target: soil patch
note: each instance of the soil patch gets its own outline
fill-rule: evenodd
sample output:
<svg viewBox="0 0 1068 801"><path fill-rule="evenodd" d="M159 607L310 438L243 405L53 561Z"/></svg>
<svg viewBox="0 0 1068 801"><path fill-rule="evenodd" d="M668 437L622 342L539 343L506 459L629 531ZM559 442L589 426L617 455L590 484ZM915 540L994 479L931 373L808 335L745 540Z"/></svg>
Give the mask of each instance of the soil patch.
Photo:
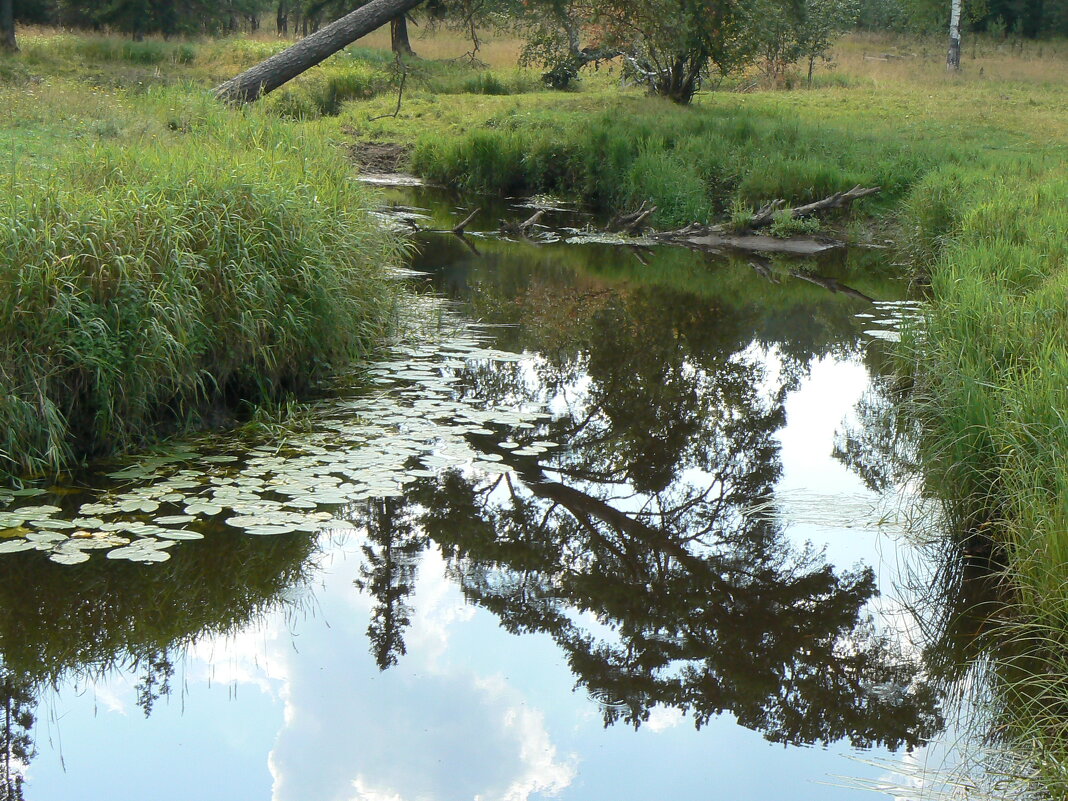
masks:
<svg viewBox="0 0 1068 801"><path fill-rule="evenodd" d="M362 173L388 173L392 174L404 172L408 164L411 147L393 142L359 140L351 144L349 149L352 160L360 166Z"/></svg>

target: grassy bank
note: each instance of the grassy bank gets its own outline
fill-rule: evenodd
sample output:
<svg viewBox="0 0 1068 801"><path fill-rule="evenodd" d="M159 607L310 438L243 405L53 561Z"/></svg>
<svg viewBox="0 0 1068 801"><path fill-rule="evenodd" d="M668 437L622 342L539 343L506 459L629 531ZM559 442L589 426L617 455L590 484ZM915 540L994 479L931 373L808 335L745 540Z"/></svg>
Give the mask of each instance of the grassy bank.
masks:
<svg viewBox="0 0 1068 801"><path fill-rule="evenodd" d="M1002 554L1016 607L1006 629L1019 658L1003 691L1012 729L1036 745L1054 798L1068 795L1068 452L1068 230L1063 198L1068 188L1068 172L1063 167L1019 164L1016 173L1002 177L970 168L940 170L917 188L910 200L911 215L937 246L930 265L932 303L925 328L906 343L915 365L914 407L925 425L925 465L930 483L951 499L966 530L990 537Z"/></svg>
<svg viewBox="0 0 1068 801"><path fill-rule="evenodd" d="M7 111L0 136L9 154L0 208L0 470L18 472L60 471L83 458L130 448L154 437L229 417L241 405L304 390L336 366L365 354L388 333L397 292L384 267L396 260L398 243L365 211L374 201L352 178L351 166L326 132L299 126L257 109L237 113L221 108L201 90L159 87L131 92L95 90L57 78L32 84L0 87L0 103Z"/></svg>

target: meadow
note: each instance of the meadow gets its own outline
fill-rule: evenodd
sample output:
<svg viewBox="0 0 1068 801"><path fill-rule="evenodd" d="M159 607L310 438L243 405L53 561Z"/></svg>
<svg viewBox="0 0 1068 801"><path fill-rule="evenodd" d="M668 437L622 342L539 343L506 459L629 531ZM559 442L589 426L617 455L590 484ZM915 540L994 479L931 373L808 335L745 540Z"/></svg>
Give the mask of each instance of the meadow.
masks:
<svg viewBox="0 0 1068 801"><path fill-rule="evenodd" d="M1068 793L1068 364L1068 168L1068 43L997 39L966 41L962 73L946 73L942 42L858 34L843 40L809 86L800 73L772 85L756 71L726 80L685 109L647 96L610 65L591 73L571 92L545 91L535 70L517 68L520 43L508 35L488 35L472 59L470 42L445 30L412 36L418 59L399 66L379 31L248 110L225 110L210 97L209 87L285 46L271 37L198 42L130 41L49 31L26 31L20 56L0 58L0 149L9 155L1 203L0 347L0 460L11 470L57 470L90 455L129 448L164 431L201 424L212 410L298 388L366 351L388 331L395 292L372 265L395 258L399 244L365 213L374 200L354 183L349 154L367 143L388 143L407 155L409 170L474 193L552 192L610 211L655 202L659 227L723 218L777 197L795 205L856 184L883 186L883 192L830 224L853 241L895 239L899 264L927 289L927 320L899 346L901 372L909 378L908 409L925 425L922 445L928 490L952 503L964 535L988 537L1003 560L1014 606L1005 624L1032 666L1005 688L1011 729L1038 746L1045 776L1055 795Z"/></svg>

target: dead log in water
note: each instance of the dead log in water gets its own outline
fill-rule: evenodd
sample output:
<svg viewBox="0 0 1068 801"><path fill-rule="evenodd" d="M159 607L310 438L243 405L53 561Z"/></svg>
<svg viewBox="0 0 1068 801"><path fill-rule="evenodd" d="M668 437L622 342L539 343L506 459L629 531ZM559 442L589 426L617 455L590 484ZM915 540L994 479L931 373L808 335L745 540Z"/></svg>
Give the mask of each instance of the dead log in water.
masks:
<svg viewBox="0 0 1068 801"><path fill-rule="evenodd" d="M789 218L798 219L812 216L824 212L848 207L857 200L876 194L881 191L881 187L864 188L858 185L851 189L836 193L815 202L787 209L785 200L777 200L767 203L759 209L748 223L746 227L753 230L771 225L779 214L788 214Z"/></svg>

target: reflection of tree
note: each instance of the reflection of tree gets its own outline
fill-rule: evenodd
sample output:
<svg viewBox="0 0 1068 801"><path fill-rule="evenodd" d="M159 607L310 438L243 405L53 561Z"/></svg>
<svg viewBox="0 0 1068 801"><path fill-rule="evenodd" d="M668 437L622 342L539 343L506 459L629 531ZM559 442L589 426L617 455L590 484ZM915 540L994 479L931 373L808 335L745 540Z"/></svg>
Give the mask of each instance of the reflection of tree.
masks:
<svg viewBox="0 0 1068 801"><path fill-rule="evenodd" d="M859 476L872 491L879 493L910 485L917 492L906 510L915 557L913 564L901 566L899 592L908 598L908 606L923 644L923 661L929 682L937 684L944 694L959 693L972 666L984 660L994 642L988 635L1005 608L1006 588L1001 585L997 553L991 553L989 537L973 521L956 514L957 505L925 477L919 446L922 434L919 421L908 413L910 381L896 374L894 362L878 362L878 352L873 349L875 358L868 361L875 372L869 389L855 407L858 423L844 428L836 434L833 456ZM1010 661L1003 648L1001 667Z"/></svg>
<svg viewBox="0 0 1068 801"><path fill-rule="evenodd" d="M170 654L201 637L236 630L261 613L282 603L282 592L303 578L314 541L305 537L256 538L240 536L221 536L177 550L170 561L149 567L98 559L72 569L42 559L39 554L20 554L0 560L0 601L6 613L0 617L0 677L4 704L2 801L22 799L23 769L33 755L30 732L38 687L58 684L71 675L94 676L121 665L143 673L135 689L138 705L148 717L156 701L168 693L174 670Z"/></svg>
<svg viewBox="0 0 1068 801"><path fill-rule="evenodd" d="M367 531L367 543L362 547L366 562L356 583L358 588L371 594L377 601L367 632L372 644L372 652L379 668L383 670L397 663L398 657L406 652L403 637L404 630L410 623L411 609L407 600L414 588L418 559L425 546L425 537L416 533L411 519L406 510L407 503L404 499L382 498L367 503L362 519Z"/></svg>
<svg viewBox="0 0 1068 801"><path fill-rule="evenodd" d="M532 288L525 335L542 357L535 368L470 372L465 392L492 402L528 398L551 402L556 418L533 429L509 432L520 442L550 440L568 445L548 459L512 456L496 436L470 434L479 451L508 460L518 472L492 481L477 481L456 472L417 492L422 530L440 544L467 597L497 614L510 632L547 632L565 653L580 685L602 702L605 722L643 723L657 704L688 711L699 726L725 710L777 742L830 742L847 736L856 744L916 745L941 725L932 691L917 681L917 670L874 631L862 610L876 590L870 569L836 572L815 552L793 547L773 523L749 510L771 503L780 468L775 434L784 422L783 400L803 366L767 371L758 352L745 350L742 323L714 305L679 292L614 292L579 286L572 297L560 289Z"/></svg>
<svg viewBox="0 0 1068 801"><path fill-rule="evenodd" d="M30 733L35 721L33 710L36 701L33 680L18 675L5 668L0 668L0 698L3 704L3 728L0 734L3 761L2 765L3 775L0 784L0 801L23 801L23 773L33 755L33 743Z"/></svg>
<svg viewBox="0 0 1068 801"><path fill-rule="evenodd" d="M898 385L901 381L892 375L877 375L872 378L871 385L855 408L859 424L841 429L835 436L833 456L858 475L873 492L880 493L920 475L915 445L919 434L915 421L902 411L902 401L906 399L904 390Z"/></svg>
<svg viewBox="0 0 1068 801"><path fill-rule="evenodd" d="M174 672L174 666L166 649L161 651L151 647L141 660L145 671L141 679L135 687L137 699L137 704L142 710L146 718L150 716L155 702L161 697L169 695L171 689L170 682Z"/></svg>

